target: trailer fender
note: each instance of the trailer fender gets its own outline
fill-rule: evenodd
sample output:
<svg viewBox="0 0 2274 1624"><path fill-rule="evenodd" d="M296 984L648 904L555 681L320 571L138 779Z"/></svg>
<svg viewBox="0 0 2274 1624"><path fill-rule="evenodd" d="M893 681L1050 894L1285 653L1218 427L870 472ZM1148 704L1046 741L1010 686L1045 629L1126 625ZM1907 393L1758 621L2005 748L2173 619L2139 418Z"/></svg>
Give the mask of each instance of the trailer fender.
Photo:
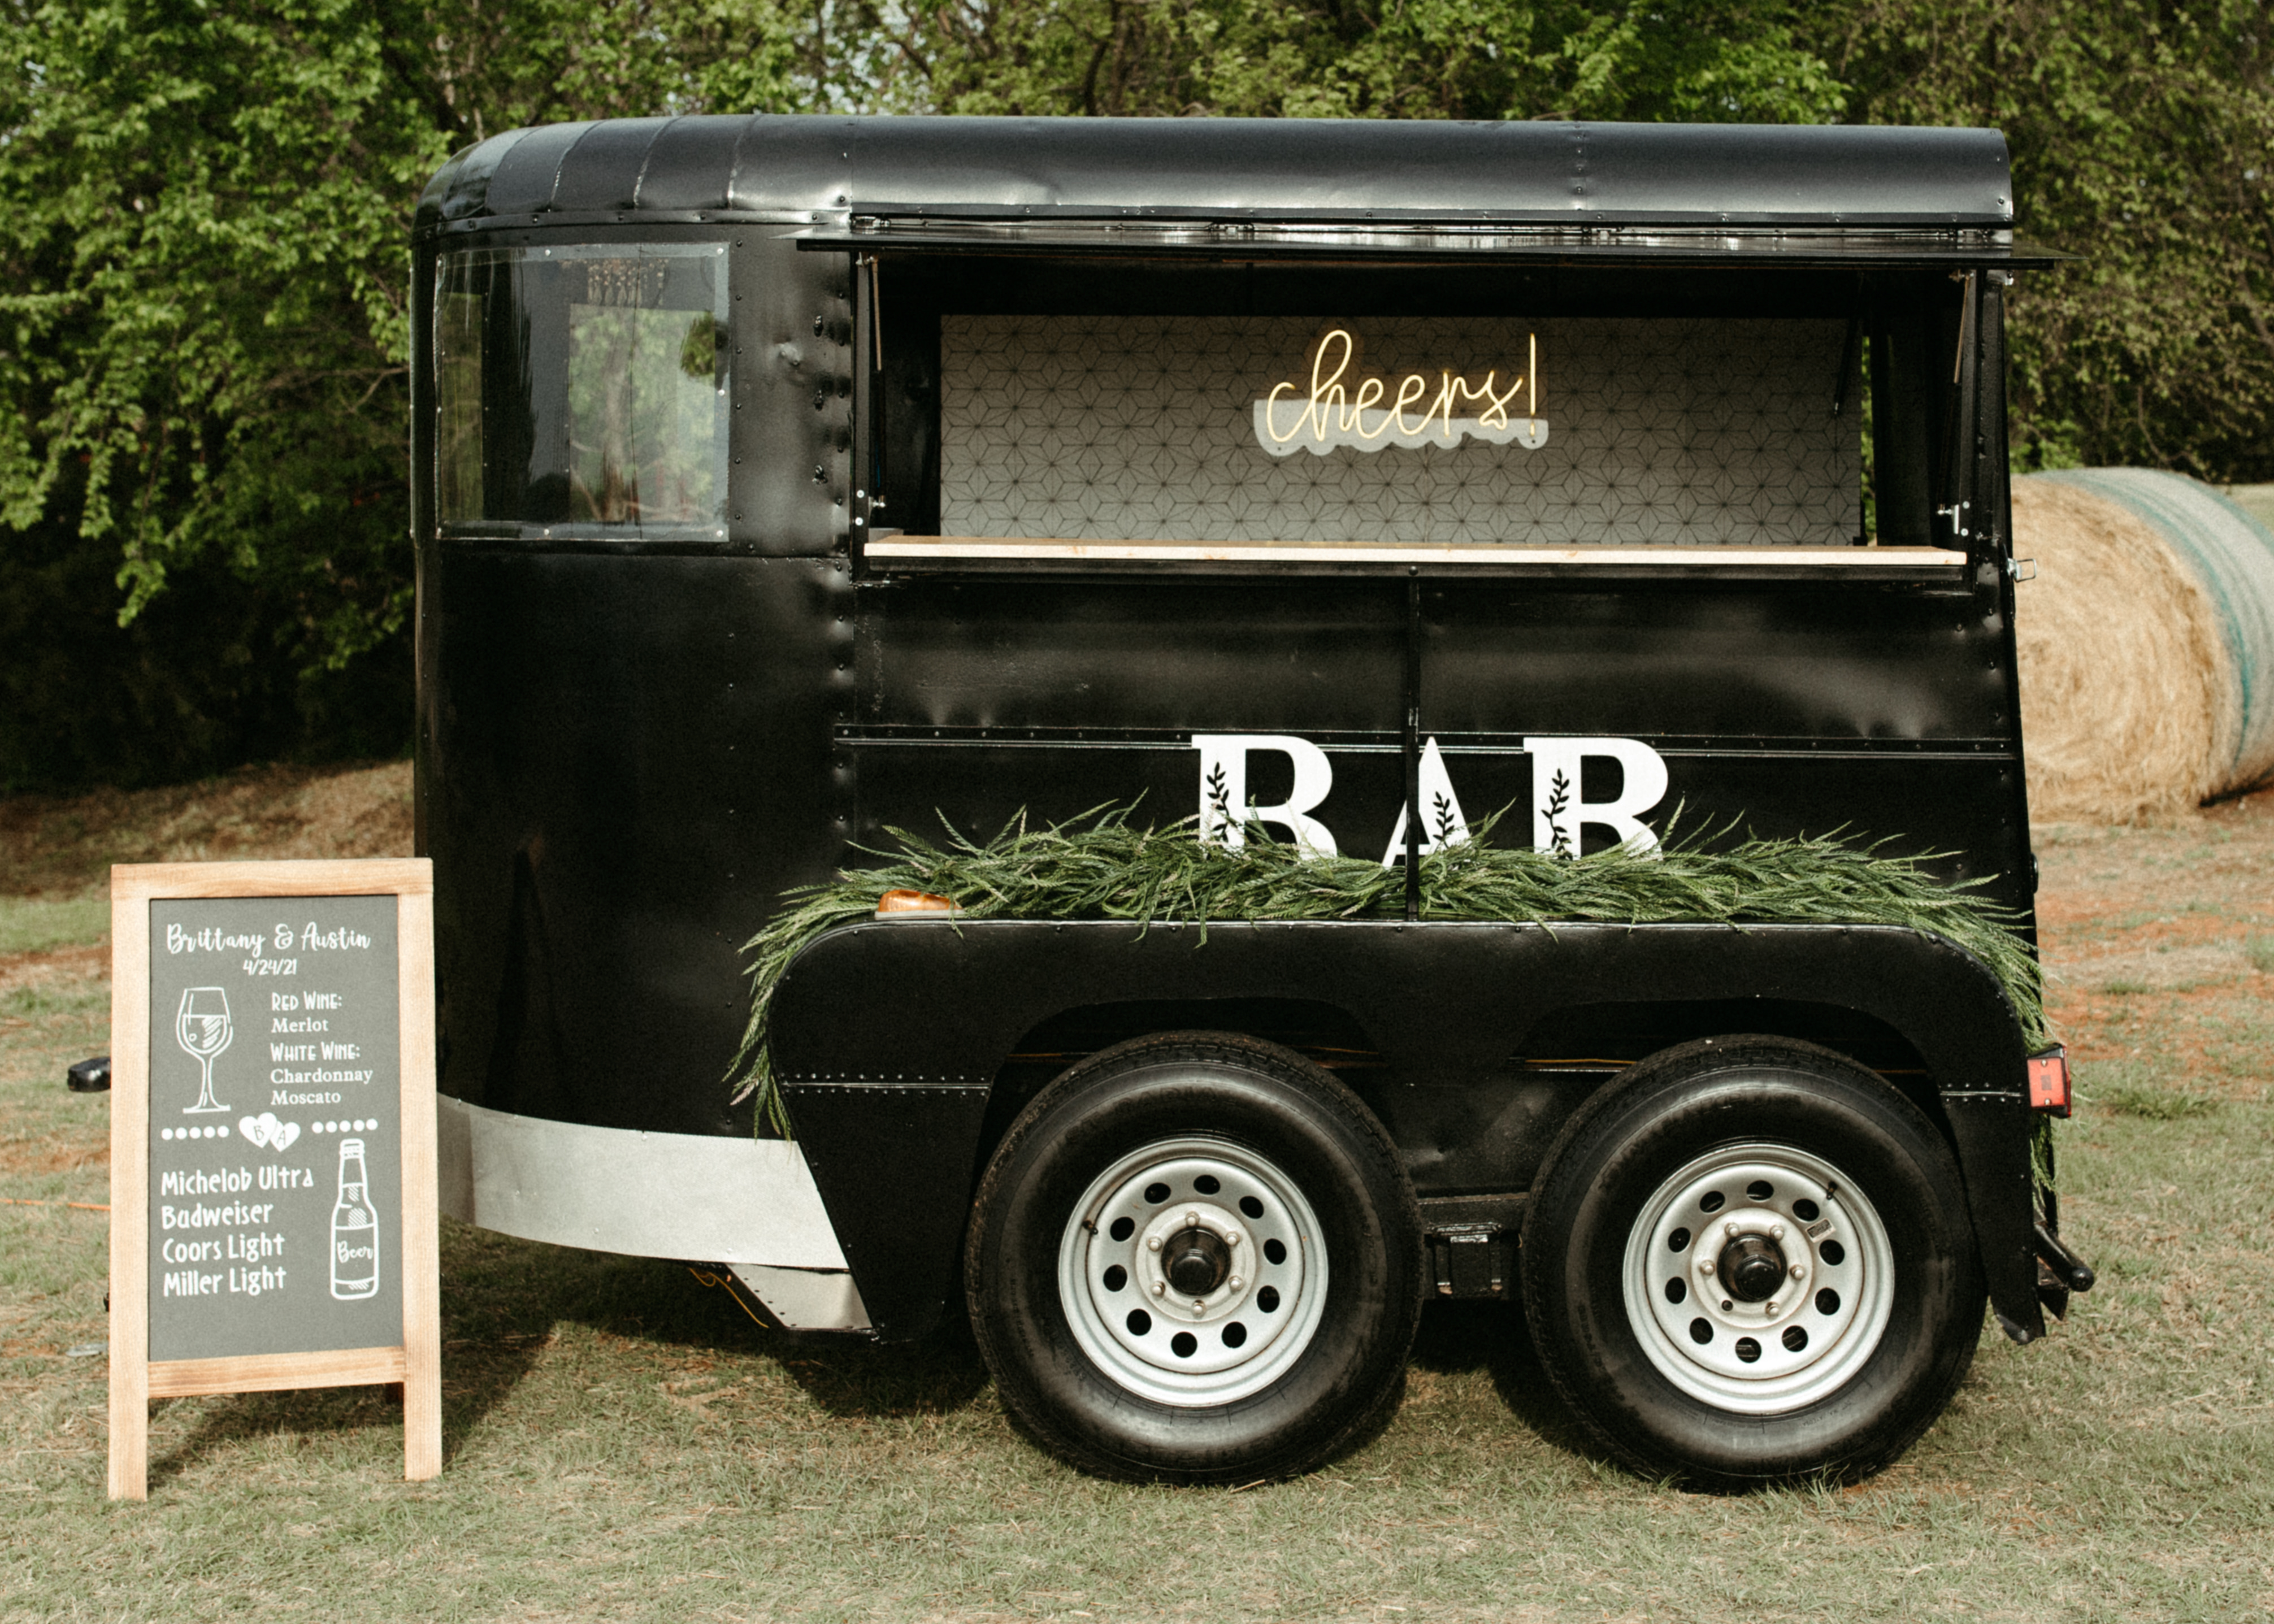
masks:
<svg viewBox="0 0 2274 1624"><path fill-rule="evenodd" d="M824 933L798 955L777 989L771 1020L775 1065L804 1157L880 1340L920 1336L937 1322L946 1300L983 1152L983 1128L995 1079L1023 1035L1055 1014L1102 1002L1290 999L1344 1009L1372 1036L1390 1078L1453 1079L1494 1072L1545 1014L1608 996L1678 1001L1782 999L1849 1007L1901 1034L1924 1060L1959 1164L1992 1304L2007 1335L2023 1342L2043 1334L2032 1245L2024 1040L2005 989L1981 962L1948 942L1891 927L1426 923L1365 921L1138 925L1109 921L968 921L932 915L862 921Z"/></svg>

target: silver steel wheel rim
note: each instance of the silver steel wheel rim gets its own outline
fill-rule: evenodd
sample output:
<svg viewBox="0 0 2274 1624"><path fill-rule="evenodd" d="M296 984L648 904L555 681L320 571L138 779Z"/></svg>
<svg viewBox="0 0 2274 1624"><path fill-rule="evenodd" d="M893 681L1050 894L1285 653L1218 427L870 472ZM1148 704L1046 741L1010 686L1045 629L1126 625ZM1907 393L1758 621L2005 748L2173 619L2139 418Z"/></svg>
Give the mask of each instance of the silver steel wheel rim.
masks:
<svg viewBox="0 0 2274 1624"><path fill-rule="evenodd" d="M1124 1157L1094 1180L1076 1204L1062 1237L1058 1266L1060 1298L1075 1340L1090 1360L1119 1387L1156 1402L1183 1407L1220 1406L1269 1387L1299 1359L1317 1332L1326 1297L1327 1262L1314 1213L1299 1189L1268 1157L1209 1135L1158 1140ZM1162 1266L1163 1253L1178 1236L1193 1228L1207 1233L1231 1260L1229 1274L1214 1289L1197 1297L1178 1293Z"/></svg>
<svg viewBox="0 0 2274 1624"><path fill-rule="evenodd" d="M1834 1166L1789 1146L1751 1142L1717 1150L1690 1162L1666 1180L1644 1205L1629 1235L1623 1273L1626 1312L1647 1357L1659 1372L1692 1398L1735 1413L1775 1416L1830 1398L1856 1376L1880 1344L1893 1308L1894 1264L1885 1226L1867 1198ZM1765 1259L1764 1247L1776 1253L1782 1283L1770 1296L1750 1302L1724 1278L1733 1247Z"/></svg>

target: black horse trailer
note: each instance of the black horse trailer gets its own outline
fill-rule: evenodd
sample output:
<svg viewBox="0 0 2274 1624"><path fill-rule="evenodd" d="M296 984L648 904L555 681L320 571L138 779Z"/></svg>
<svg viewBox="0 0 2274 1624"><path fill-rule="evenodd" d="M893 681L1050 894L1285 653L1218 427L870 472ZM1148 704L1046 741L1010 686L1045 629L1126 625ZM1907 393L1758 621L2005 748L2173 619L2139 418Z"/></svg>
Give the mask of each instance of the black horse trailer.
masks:
<svg viewBox="0 0 2274 1624"><path fill-rule="evenodd" d="M878 916L822 933L779 984L771 1041L793 1137L765 1132L726 1084L750 1008L740 952L789 888L824 881L896 828L978 830L1133 801L1223 843L1262 838L1401 865L1502 812L1495 838L1575 855L1688 828L1883 838L2030 925L2033 891L2012 620L2001 314L2014 274L2054 258L2015 243L2005 142L1982 130L747 117L625 120L515 131L454 158L418 210L413 365L420 849L435 861L446 1209L522 1237L721 1266L781 1328L912 1339L967 1308L1008 1409L1039 1439L1092 1470L1199 1481L1298 1470L1346 1446L1391 1403L1425 1298L1517 1298L1547 1372L1605 1446L1640 1469L1730 1485L1882 1465L1932 1422L1969 1366L1984 1310L2023 1343L2090 1274L2062 1248L2032 1139L2067 1087L1983 961L1940 938L1885 926L1230 920L1197 931L1102 920Z"/></svg>

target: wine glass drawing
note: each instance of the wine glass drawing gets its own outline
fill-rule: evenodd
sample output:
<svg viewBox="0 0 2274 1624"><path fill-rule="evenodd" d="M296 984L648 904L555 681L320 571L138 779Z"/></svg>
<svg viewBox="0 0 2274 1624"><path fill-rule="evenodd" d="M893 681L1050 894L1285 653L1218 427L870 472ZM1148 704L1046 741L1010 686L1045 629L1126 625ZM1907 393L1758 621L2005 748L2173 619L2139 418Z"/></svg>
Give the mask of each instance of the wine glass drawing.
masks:
<svg viewBox="0 0 2274 1624"><path fill-rule="evenodd" d="M222 1112L230 1108L214 1099L212 1080L213 1061L230 1046L234 1034L224 990L215 986L185 989L177 1014L177 1034L179 1046L200 1063L202 1072L199 1101L184 1109L184 1114Z"/></svg>

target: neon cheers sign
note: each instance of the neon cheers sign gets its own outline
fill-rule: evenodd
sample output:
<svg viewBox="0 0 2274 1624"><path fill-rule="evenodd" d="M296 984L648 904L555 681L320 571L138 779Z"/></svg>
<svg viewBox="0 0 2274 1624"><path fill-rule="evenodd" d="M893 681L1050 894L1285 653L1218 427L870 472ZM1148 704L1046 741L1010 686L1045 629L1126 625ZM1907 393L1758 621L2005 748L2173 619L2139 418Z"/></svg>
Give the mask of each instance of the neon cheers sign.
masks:
<svg viewBox="0 0 2274 1624"><path fill-rule="evenodd" d="M1535 449L1547 442L1547 425L1538 414L1537 335L1528 335L1527 367L1501 388L1496 367L1472 386L1466 372L1407 372L1393 385L1380 375L1356 376L1359 344L1348 328L1331 327L1313 348L1307 395L1299 382L1275 383L1267 397L1252 404L1257 442L1273 456L1289 456L1300 448L1320 455L1340 445L1371 453L1385 447L1456 447L1465 439Z"/></svg>

